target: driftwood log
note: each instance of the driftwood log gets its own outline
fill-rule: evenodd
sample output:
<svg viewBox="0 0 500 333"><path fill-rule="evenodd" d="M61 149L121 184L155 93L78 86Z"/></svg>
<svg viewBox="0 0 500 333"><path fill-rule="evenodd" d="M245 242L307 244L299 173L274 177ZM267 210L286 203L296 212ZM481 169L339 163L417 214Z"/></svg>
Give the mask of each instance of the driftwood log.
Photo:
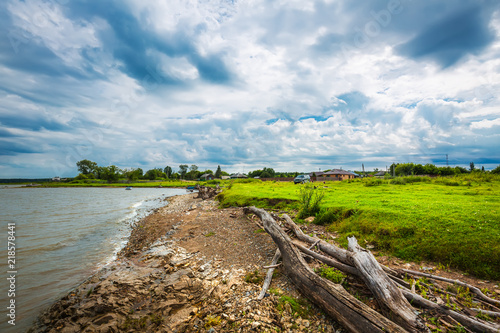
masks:
<svg viewBox="0 0 500 333"><path fill-rule="evenodd" d="M481 320L455 311L443 304L437 304L411 291L408 283L400 278L406 273L425 276L438 279L435 275L428 276L424 273L398 270L397 271L379 264L370 252L360 247L355 239L351 239L347 250L343 249L314 237L305 235L297 225L287 215L283 215L287 227L302 241L314 245L308 248L296 241L292 241L267 212L253 207L245 209L255 214L263 221L264 227L274 240L282 254L285 271L302 293L353 332L378 332L381 324L388 321L392 324L381 329L386 332L393 331L428 332L428 328L416 315L412 305L428 310L437 312L443 316L440 321L451 326L459 323L466 327L466 331L500 333L500 325ZM302 258L299 251L346 273L361 277L377 299L383 312L392 320L372 314L373 310L361 306L345 295L346 291L340 285L336 285L315 275ZM480 298L483 303L488 303L493 309L498 301L485 296L479 289L462 283L458 281L460 285L466 286ZM327 255L320 254L310 250L315 246ZM466 313L478 313L480 309L467 309ZM494 318L498 313L489 311ZM448 279L440 280L457 283ZM488 314L488 310L482 310L484 314ZM442 318L448 318L447 324Z"/></svg>
<svg viewBox="0 0 500 333"><path fill-rule="evenodd" d="M341 285L337 285L328 280L322 278L313 272L303 258L301 254L293 245L289 237L274 220L269 213L264 210L253 207L250 207L246 210L255 214L263 221L264 228L271 236L278 247L281 254L285 271L288 276L300 291L329 314L340 322L352 332L407 332L405 329L373 310L363 303L359 301L347 292Z"/></svg>
<svg viewBox="0 0 500 333"><path fill-rule="evenodd" d="M218 190L219 189L210 187L197 185L196 188L198 190L198 194L196 198L201 198L202 200L206 200L214 197L218 194Z"/></svg>

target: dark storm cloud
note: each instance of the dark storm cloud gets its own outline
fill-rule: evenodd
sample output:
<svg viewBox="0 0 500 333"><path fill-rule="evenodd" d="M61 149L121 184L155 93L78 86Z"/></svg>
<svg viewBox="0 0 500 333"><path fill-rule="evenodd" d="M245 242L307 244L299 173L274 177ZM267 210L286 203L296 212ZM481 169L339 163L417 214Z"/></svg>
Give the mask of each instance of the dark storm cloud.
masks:
<svg viewBox="0 0 500 333"><path fill-rule="evenodd" d="M463 57L469 54L475 54L485 48L494 40L494 36L488 25L491 12L487 13L480 3L467 8L463 8L459 11L443 18L434 24L426 28L415 37L408 42L398 46L398 50L402 55L413 58L418 60L427 58L435 60L445 68L454 64Z"/></svg>
<svg viewBox="0 0 500 333"><path fill-rule="evenodd" d="M168 32L158 33L144 20L136 18L123 3L115 1L75 1L70 4L71 14L76 18L84 18L90 20L96 17L104 19L111 26L111 31L101 32L101 37L104 42L104 48L113 54L116 59L123 62L123 71L139 81L143 81L149 77L153 76L157 78L159 83L168 85L175 84L183 84L177 78L169 76L168 73L161 72L158 68L159 59L149 51L154 50L171 57L186 57L198 70L202 79L214 83L228 84L235 77L223 61L224 54L220 53L201 55L195 44L197 34L205 30L205 27L201 24L190 30L180 25L175 32Z"/></svg>
<svg viewBox="0 0 500 333"><path fill-rule="evenodd" d="M9 116L0 115L0 124L5 127L16 128L33 131L39 131L43 129L54 131L62 131L70 129L65 125L60 123L53 120L38 116L34 117L30 116L21 115L15 115L17 116L7 115Z"/></svg>

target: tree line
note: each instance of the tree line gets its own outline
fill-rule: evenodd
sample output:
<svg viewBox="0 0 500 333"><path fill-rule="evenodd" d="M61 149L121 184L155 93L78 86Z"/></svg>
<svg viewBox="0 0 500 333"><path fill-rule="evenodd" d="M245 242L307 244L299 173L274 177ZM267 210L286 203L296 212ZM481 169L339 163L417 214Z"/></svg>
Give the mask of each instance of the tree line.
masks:
<svg viewBox="0 0 500 333"><path fill-rule="evenodd" d="M199 179L204 174L212 174L216 178L230 175L226 172L221 170L220 164L216 169L215 173L211 170L200 171L197 165L193 165L189 166L186 164L179 165L179 170L175 173L172 167L168 166L164 168L155 168L148 170L145 172L140 168L121 169L114 165L106 166L100 166L95 162L85 159L75 163L80 174L74 179L78 180L99 179L111 182L117 181L121 179L126 179L127 181L146 180L163 180L167 179L176 180L180 179L193 180Z"/></svg>
<svg viewBox="0 0 500 333"><path fill-rule="evenodd" d="M121 169L114 165L108 166L100 166L95 162L86 159L76 162L79 173L75 180L98 179L105 180L111 182L126 179L127 181L144 180L164 180L169 179L176 180L180 179L191 180L197 180L204 174L212 174L214 178L219 179L223 176L229 176L229 173L222 171L219 164L215 172L211 170L200 171L197 165L191 165L183 164L179 165L178 170L174 171L172 167L168 166L161 168L154 168L144 172L141 168ZM397 176L420 175L430 175L451 176L459 174L474 172L486 172L483 167L480 169L475 167L474 162L471 162L468 169L459 166L453 167L448 166L444 167L438 167L432 164L398 163L393 163L390 167L389 174ZM273 168L266 167L248 172L247 176L251 178L264 178L295 177L302 173L296 172L276 172ZM491 173L500 174L500 165L491 171Z"/></svg>
<svg viewBox="0 0 500 333"><path fill-rule="evenodd" d="M393 163L390 168L390 175L400 176L419 175L429 175L450 176L474 172L486 172L484 166L480 169L475 167L474 162L470 162L469 169L460 166L452 167L448 166L444 167L438 167L432 164L428 164L422 165L423 164L405 163ZM496 174L500 174L500 165L494 169L489 172Z"/></svg>

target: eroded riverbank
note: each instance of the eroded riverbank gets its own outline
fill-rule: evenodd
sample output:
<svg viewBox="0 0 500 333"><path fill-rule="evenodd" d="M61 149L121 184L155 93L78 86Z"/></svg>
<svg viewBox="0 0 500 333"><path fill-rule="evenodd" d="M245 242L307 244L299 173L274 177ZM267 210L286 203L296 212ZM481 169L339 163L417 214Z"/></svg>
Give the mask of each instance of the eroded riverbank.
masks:
<svg viewBox="0 0 500 333"><path fill-rule="evenodd" d="M283 301L288 295L299 297L294 288L279 271L273 282L273 292L261 301L256 301L261 285L249 282L249 274L270 262L276 248L269 236L262 231L238 209L218 209L215 201L196 199L194 194L169 198L169 204L140 221L133 230L128 243L115 261L101 270L53 305L39 317L37 324L31 328L30 332L193 332L300 331L318 331L333 332L340 327L307 303L303 305Z"/></svg>

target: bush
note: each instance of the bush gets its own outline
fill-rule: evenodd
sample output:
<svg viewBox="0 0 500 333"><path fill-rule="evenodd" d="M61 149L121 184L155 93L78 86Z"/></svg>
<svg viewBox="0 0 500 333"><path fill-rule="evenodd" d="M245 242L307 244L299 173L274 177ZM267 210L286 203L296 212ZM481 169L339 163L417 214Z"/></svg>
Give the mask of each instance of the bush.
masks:
<svg viewBox="0 0 500 333"><path fill-rule="evenodd" d="M369 179L364 178L367 179L363 181L363 185L366 186L375 186L383 184L383 180L378 178L367 178Z"/></svg>
<svg viewBox="0 0 500 333"><path fill-rule="evenodd" d="M314 220L313 223L319 225L327 225L339 220L339 209L333 208L329 208L327 209L321 209Z"/></svg>
<svg viewBox="0 0 500 333"><path fill-rule="evenodd" d="M405 178L401 177L396 177L398 178L395 178L391 180L390 179L390 184L399 185L405 185L406 183L406 182Z"/></svg>
<svg viewBox="0 0 500 333"><path fill-rule="evenodd" d="M300 188L299 193L300 209L297 218L304 218L310 216L315 216L320 210L320 204L323 199L325 194L323 190L316 187L310 184L306 184L306 185Z"/></svg>

